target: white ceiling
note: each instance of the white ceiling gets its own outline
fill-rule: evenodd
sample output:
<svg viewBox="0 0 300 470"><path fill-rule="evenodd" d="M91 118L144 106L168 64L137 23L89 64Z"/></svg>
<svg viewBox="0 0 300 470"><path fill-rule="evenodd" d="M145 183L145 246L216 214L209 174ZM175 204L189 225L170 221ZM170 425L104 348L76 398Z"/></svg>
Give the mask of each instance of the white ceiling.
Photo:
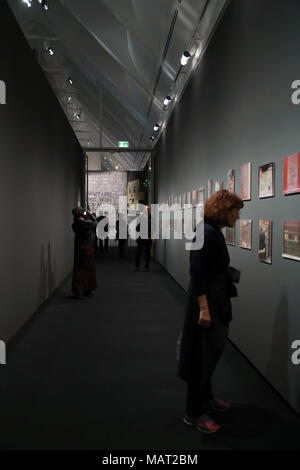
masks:
<svg viewBox="0 0 300 470"><path fill-rule="evenodd" d="M46 0L49 7L48 11L44 10L38 0L32 0L32 5L29 9L23 0L7 0L30 45L36 52L36 57L46 74L83 148L93 149L117 147L118 140L128 140L131 148L152 149L200 59L229 0ZM141 169L146 162L145 154L128 153L113 154L113 166L119 162L124 170ZM193 55L187 66L181 68L180 59L185 49ZM167 94L174 98L168 108L162 104ZM153 127L156 122L162 125L152 142ZM50 56L47 49L53 47L54 55ZM68 84L67 77L72 77L73 85ZM75 118L74 113L80 114L80 119ZM107 162L103 161L104 169Z"/></svg>

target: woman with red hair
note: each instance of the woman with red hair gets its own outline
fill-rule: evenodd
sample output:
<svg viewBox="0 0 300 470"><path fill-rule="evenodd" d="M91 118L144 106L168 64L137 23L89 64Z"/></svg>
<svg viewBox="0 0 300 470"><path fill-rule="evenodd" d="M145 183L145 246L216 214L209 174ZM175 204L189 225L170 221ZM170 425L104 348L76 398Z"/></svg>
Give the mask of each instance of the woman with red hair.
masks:
<svg viewBox="0 0 300 470"><path fill-rule="evenodd" d="M230 260L224 237L221 231L223 227L234 227L236 221L239 217L239 211L243 206L243 202L237 195L226 190L217 191L204 205L204 243L201 249L190 252L190 282L188 296L188 303L184 323L180 351L178 375L187 382L186 413L183 419L185 423L205 433L213 433L219 430L220 426L211 419L207 413L211 409L224 412L230 410L230 404L214 398L211 383L213 373L224 349L228 334L228 325L232 318L230 297L237 296L236 288L233 282L238 282L240 272L229 266Z"/></svg>

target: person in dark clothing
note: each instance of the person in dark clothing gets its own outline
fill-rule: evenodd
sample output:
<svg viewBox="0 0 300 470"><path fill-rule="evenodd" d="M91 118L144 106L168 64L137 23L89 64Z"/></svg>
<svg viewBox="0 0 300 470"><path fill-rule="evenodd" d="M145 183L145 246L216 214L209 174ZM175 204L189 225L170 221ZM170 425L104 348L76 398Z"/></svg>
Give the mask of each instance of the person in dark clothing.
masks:
<svg viewBox="0 0 300 470"><path fill-rule="evenodd" d="M145 254L145 264L144 266L147 271L149 270L150 257L152 244L154 241L151 237L151 219L150 206L146 206L147 212L147 214L143 214L142 217L147 217L148 219L148 238L144 239L140 237L136 240L137 244L135 262L135 271L139 271L140 267L140 262L142 253L144 252ZM137 225L137 229L139 232L140 228L140 224Z"/></svg>
<svg viewBox="0 0 300 470"><path fill-rule="evenodd" d="M127 237L126 239L122 238L120 238L120 220L119 218L116 222L116 239L118 240L119 254L119 258L122 259L123 259L124 255L124 252L128 237L128 231L127 233Z"/></svg>
<svg viewBox="0 0 300 470"><path fill-rule="evenodd" d="M229 329L228 325L232 319L230 297L237 296L237 291L233 282L238 282L240 272L229 266L230 260L224 237L220 229L226 226L233 227L239 216L239 212L243 205L242 200L236 195L226 190L217 192L206 201L204 208L204 243L202 249L190 251L190 281L188 293L188 300L183 329L180 349L178 373L179 377L187 382L186 413L183 419L185 423L205 433L214 433L221 428L206 414L207 410L226 411L230 410L230 404L214 398L211 382L213 373L225 347Z"/></svg>
<svg viewBox="0 0 300 470"><path fill-rule="evenodd" d="M72 284L72 290L76 298L83 298L83 296L91 295L97 286L94 254L95 246L95 230L97 223L95 218L90 211L86 212L80 207L78 207L73 209L72 213L74 218L72 228L75 234L74 247L74 264Z"/></svg>
<svg viewBox="0 0 300 470"><path fill-rule="evenodd" d="M99 246L101 255L103 255L103 253L107 254L108 252L108 246L109 240L108 236L104 239L99 238ZM97 224L100 220L107 219L107 217L103 215L98 217L97 216L96 222L97 220ZM104 232L108 232L108 221L104 228Z"/></svg>

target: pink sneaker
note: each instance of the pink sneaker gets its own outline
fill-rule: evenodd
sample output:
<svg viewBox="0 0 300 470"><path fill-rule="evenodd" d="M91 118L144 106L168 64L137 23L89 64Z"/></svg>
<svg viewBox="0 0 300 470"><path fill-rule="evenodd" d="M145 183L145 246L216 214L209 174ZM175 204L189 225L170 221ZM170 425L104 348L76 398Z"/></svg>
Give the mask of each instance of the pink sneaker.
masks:
<svg viewBox="0 0 300 470"><path fill-rule="evenodd" d="M192 418L187 415L184 416L183 421L187 424L191 426L193 426L199 431L200 431L204 433L211 434L217 432L222 427L216 423L207 415L204 414L196 418Z"/></svg>
<svg viewBox="0 0 300 470"><path fill-rule="evenodd" d="M221 412L225 412L229 411L231 407L230 403L227 402L222 400L214 399L208 403L208 409Z"/></svg>

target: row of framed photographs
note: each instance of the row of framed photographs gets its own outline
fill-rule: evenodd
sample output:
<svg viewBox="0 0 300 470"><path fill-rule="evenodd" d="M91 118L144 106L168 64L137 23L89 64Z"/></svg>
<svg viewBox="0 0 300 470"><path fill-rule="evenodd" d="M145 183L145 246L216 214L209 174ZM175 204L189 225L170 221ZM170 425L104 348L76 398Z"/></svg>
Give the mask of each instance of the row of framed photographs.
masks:
<svg viewBox="0 0 300 470"><path fill-rule="evenodd" d="M286 195L300 193L300 153L297 153L284 158L283 189L283 194ZM258 197L261 199L275 196L275 163L272 162L267 164L263 165L258 168ZM204 186L198 189L195 189L182 195L175 196L171 195L163 204L167 207L177 204L181 207L193 207L204 204L206 199L205 188ZM241 166L241 199L244 201L251 200L251 161ZM227 189L232 192L235 192L235 169L230 169L227 174ZM207 188L207 199L213 194L213 180L209 178ZM215 181L214 188L215 192L223 189L224 185L223 181Z"/></svg>
<svg viewBox="0 0 300 470"><path fill-rule="evenodd" d="M300 220L284 220L282 227L282 257L299 261L300 261ZM266 263L271 264L272 262L272 220L261 219L259 222L259 260ZM239 238L239 247L250 250L252 249L252 220L246 219L240 219ZM225 237L227 245L235 246L235 228L227 228L225 230Z"/></svg>
<svg viewBox="0 0 300 470"><path fill-rule="evenodd" d="M297 153L284 158L283 165L284 170L283 173L283 194L286 195L300 193L300 153ZM263 198L274 197L275 193L275 163L273 162L263 165L258 168L258 197ZM241 199L245 201L251 200L251 161L241 166Z"/></svg>

